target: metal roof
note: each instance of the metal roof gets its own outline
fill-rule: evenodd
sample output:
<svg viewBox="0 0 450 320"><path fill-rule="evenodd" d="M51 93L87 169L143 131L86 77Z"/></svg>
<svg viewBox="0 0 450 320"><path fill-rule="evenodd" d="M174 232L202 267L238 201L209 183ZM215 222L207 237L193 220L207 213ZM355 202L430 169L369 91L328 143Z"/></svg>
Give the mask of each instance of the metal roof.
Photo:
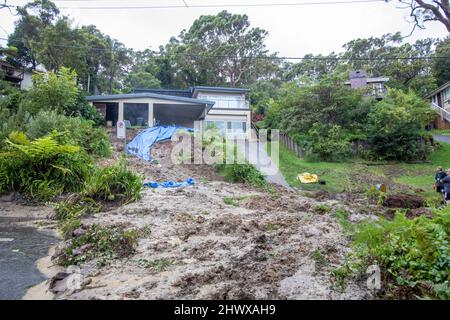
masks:
<svg viewBox="0 0 450 320"><path fill-rule="evenodd" d="M191 98L192 96L192 91L189 89L181 90L183 89L169 89L149 88L137 88L133 89L134 93L142 93L146 92L160 94L174 96L188 97Z"/></svg>
<svg viewBox="0 0 450 320"><path fill-rule="evenodd" d="M220 87L200 86L195 86L191 88L192 92L193 97L194 96L196 91L218 92L227 93L245 93L249 91L249 89L238 88L224 87Z"/></svg>
<svg viewBox="0 0 450 320"><path fill-rule="evenodd" d="M152 98L171 101L184 102L192 104L203 105L207 105L209 110L215 103L215 102L207 100L191 98L159 94L147 92L141 93L120 94L106 95L99 95L87 96L85 100L94 102L95 101L118 100L124 100L138 98Z"/></svg>
<svg viewBox="0 0 450 320"><path fill-rule="evenodd" d="M445 83L444 84L433 91L425 96L425 98L429 98L438 93L444 90L449 87L450 87L450 81L449 81Z"/></svg>

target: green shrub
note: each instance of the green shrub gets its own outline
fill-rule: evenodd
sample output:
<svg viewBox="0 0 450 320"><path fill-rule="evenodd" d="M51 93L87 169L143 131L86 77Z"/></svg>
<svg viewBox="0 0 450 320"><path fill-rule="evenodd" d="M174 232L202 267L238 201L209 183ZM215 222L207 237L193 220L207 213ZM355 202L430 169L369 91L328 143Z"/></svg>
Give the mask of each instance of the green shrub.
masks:
<svg viewBox="0 0 450 320"><path fill-rule="evenodd" d="M248 163L242 164L238 164L225 164L220 167L223 174L226 180L233 182L247 183L251 185L259 187L263 187L267 185L267 183L263 175L253 165Z"/></svg>
<svg viewBox="0 0 450 320"><path fill-rule="evenodd" d="M82 147L87 153L98 156L105 157L111 156L112 152L112 147L107 132L102 128L94 127L93 121L84 119L80 117L69 117L59 114L54 111L41 111L31 120L27 130L27 135L33 139L39 138L45 136L54 131L62 132L62 134L58 136L58 141L62 143L76 145Z"/></svg>
<svg viewBox="0 0 450 320"><path fill-rule="evenodd" d="M309 158L316 156L321 160L334 161L343 160L351 156L351 145L349 141L345 139L341 127L336 125L330 127L316 122L309 131L309 137L306 149Z"/></svg>
<svg viewBox="0 0 450 320"><path fill-rule="evenodd" d="M325 214L331 211L331 207L329 205L325 204L318 204L313 207L314 212L318 213L319 214Z"/></svg>
<svg viewBox="0 0 450 320"><path fill-rule="evenodd" d="M94 224L84 229L84 233L78 236L72 237L68 246L64 249L64 253L58 258L58 263L65 266L72 265L76 265L93 259L97 259L97 263L101 266L109 263L113 259L126 257L133 253L137 244L138 232L134 229L127 230L121 225L102 226ZM80 225L79 228L85 227Z"/></svg>
<svg viewBox="0 0 450 320"><path fill-rule="evenodd" d="M88 214L99 212L102 208L102 204L98 203L91 198L85 197L81 194L73 194L63 201L57 203L55 207L56 217L59 221L67 221L71 220L78 219Z"/></svg>
<svg viewBox="0 0 450 320"><path fill-rule="evenodd" d="M31 116L23 107L19 107L16 111L5 107L0 107L0 150L5 144L5 140L12 132L17 131L25 131Z"/></svg>
<svg viewBox="0 0 450 320"><path fill-rule="evenodd" d="M127 169L125 158L115 165L96 170L87 183L83 195L97 201L112 202L117 202L121 204L125 204L140 199L142 188L143 190L143 184L142 179L131 171Z"/></svg>
<svg viewBox="0 0 450 320"><path fill-rule="evenodd" d="M24 133L16 132L12 132L6 142L6 146L0 154L0 192L11 191L17 191L22 193L31 198L39 200L49 200L54 197L66 192L75 192L81 190L87 177L90 176L93 167L90 159L83 150L76 146L62 144L58 143L56 139L57 133L31 141L26 137Z"/></svg>
<svg viewBox="0 0 450 320"><path fill-rule="evenodd" d="M411 160L426 159L430 151L430 145L426 143L427 139L427 135L424 130L427 125L434 115L427 102L412 92L406 93L400 90L390 89L386 97L375 105L368 118L367 134L369 147L371 151L371 157L377 160Z"/></svg>
<svg viewBox="0 0 450 320"><path fill-rule="evenodd" d="M71 195L66 199L56 204L55 207L56 217L59 221L59 226L62 234L65 238L75 228L80 224L80 219L86 215L99 212L103 210L108 206L121 205L134 201L140 198L143 187L142 179L126 168L124 158L118 164L101 169L95 169L89 179L86 181L82 191Z"/></svg>
<svg viewBox="0 0 450 320"><path fill-rule="evenodd" d="M408 298L421 297L450 299L450 206L437 212L431 220L422 216L411 220L406 218L403 213L397 213L392 221L382 218L377 221L366 221L356 226L353 245L354 249L351 259L352 269L364 273L368 265L378 264L382 270L384 283L382 294L389 298Z"/></svg>
<svg viewBox="0 0 450 320"><path fill-rule="evenodd" d="M77 81L77 76L76 72L62 66L57 72L37 73L33 74L33 86L29 89L21 103L33 115L41 111L54 111L60 114L72 117L82 117L88 120L92 120L97 125L101 124L101 117L97 110L85 100L84 93L78 88Z"/></svg>

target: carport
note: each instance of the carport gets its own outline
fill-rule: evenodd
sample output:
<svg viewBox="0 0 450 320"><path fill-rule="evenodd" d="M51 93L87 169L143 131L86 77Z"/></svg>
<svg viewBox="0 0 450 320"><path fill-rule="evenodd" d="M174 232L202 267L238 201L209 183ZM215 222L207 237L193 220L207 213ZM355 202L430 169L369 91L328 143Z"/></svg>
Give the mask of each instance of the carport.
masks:
<svg viewBox="0 0 450 320"><path fill-rule="evenodd" d="M113 126L118 121L129 120L132 126L176 125L194 128L194 121L203 120L208 112L214 104L214 102L206 100L192 98L172 96L150 93L134 93L132 94L102 95L86 97L87 101L91 102L100 112L103 116L105 120L113 121Z"/></svg>
<svg viewBox="0 0 450 320"><path fill-rule="evenodd" d="M192 128L194 127L194 121L199 120L203 120L204 118L205 107L200 105L182 105L160 104L153 104L153 109L154 117L156 124L161 125L177 125Z"/></svg>

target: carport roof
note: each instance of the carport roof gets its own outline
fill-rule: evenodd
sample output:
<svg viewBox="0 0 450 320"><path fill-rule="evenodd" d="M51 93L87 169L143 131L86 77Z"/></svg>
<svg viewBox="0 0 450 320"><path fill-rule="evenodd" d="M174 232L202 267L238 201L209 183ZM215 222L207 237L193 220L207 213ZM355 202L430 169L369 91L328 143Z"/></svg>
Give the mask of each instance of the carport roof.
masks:
<svg viewBox="0 0 450 320"><path fill-rule="evenodd" d="M216 102L212 101L185 97L173 96L159 94L147 92L141 93L120 94L106 95L99 95L87 96L85 100L94 102L97 101L119 100L123 100L139 98L151 98L165 100L169 101L184 102L190 104L203 105L207 105L209 110Z"/></svg>

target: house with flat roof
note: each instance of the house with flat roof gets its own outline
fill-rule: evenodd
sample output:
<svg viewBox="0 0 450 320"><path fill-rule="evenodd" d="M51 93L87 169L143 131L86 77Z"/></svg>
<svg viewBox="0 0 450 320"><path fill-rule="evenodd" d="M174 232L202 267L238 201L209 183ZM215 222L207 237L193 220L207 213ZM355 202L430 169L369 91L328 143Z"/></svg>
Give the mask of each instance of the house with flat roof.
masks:
<svg viewBox="0 0 450 320"><path fill-rule="evenodd" d="M431 107L438 115L434 122L434 126L438 129L450 129L450 80L448 82L426 95L425 98L430 100Z"/></svg>
<svg viewBox="0 0 450 320"><path fill-rule="evenodd" d="M202 130L215 125L226 137L242 139L254 140L251 131L251 112L249 103L246 99L247 89L222 87L195 86L185 90L159 89L135 89L133 93L126 94L100 95L89 96L85 98L95 106L107 121L114 125L119 121L128 121L133 126L176 125L193 128L197 125L196 129Z"/></svg>

